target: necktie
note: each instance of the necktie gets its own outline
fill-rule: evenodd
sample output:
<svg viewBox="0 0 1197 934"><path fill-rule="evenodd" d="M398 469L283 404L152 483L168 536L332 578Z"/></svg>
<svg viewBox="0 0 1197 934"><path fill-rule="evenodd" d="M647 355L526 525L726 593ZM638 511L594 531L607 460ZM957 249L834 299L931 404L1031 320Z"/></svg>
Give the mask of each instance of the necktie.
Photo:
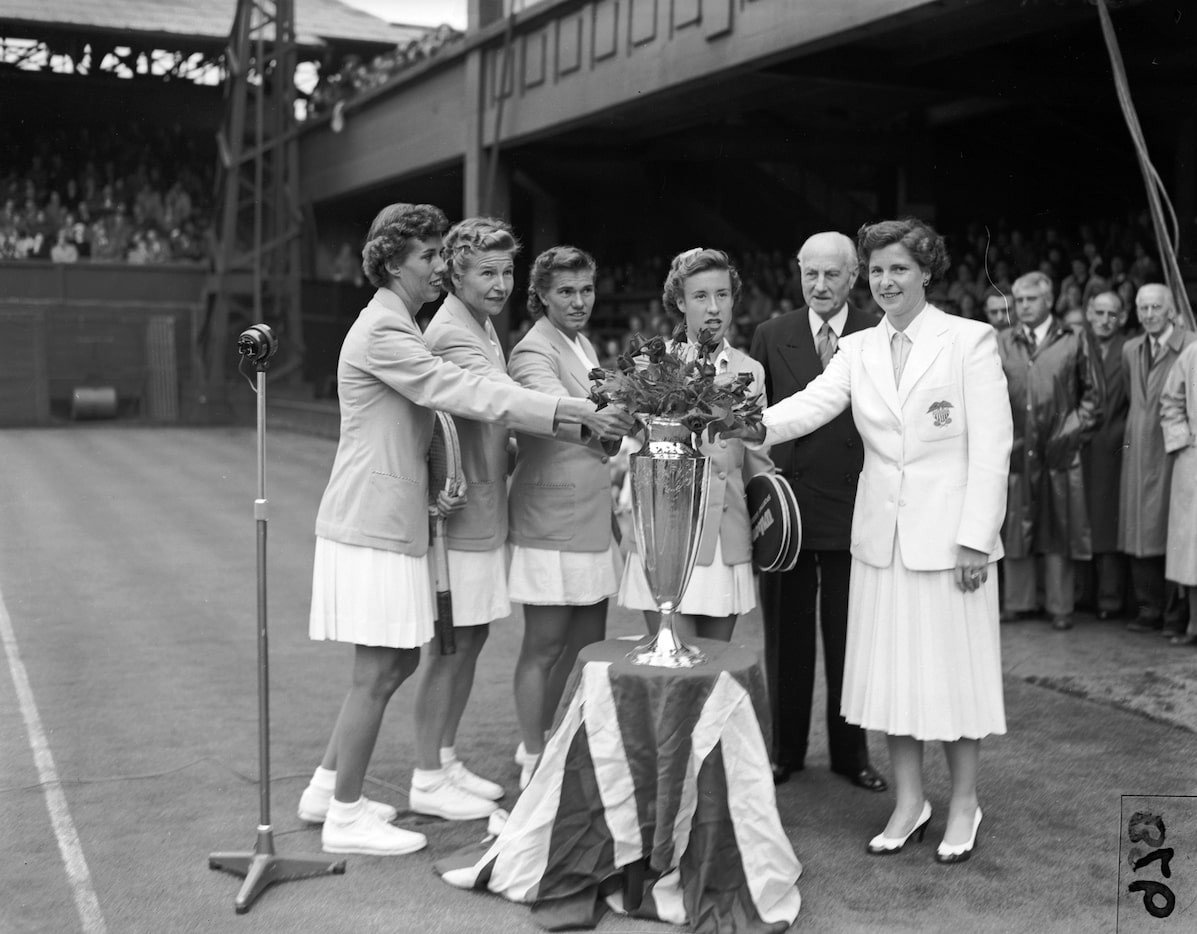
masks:
<svg viewBox="0 0 1197 934"><path fill-rule="evenodd" d="M891 352L894 370L895 386L899 386L902 374L911 346L910 338L902 332L895 332L891 340Z"/></svg>
<svg viewBox="0 0 1197 934"><path fill-rule="evenodd" d="M1026 328L1026 335L1030 350L1033 355L1037 347L1037 341L1035 331L1031 328Z"/></svg>
<svg viewBox="0 0 1197 934"><path fill-rule="evenodd" d="M817 344L817 350L824 369L826 369L837 347L837 339L835 333L828 322L824 322L818 333Z"/></svg>
<svg viewBox="0 0 1197 934"><path fill-rule="evenodd" d="M1158 353L1155 339L1149 337L1145 343L1146 357L1146 367L1148 371L1152 368L1154 359Z"/></svg>

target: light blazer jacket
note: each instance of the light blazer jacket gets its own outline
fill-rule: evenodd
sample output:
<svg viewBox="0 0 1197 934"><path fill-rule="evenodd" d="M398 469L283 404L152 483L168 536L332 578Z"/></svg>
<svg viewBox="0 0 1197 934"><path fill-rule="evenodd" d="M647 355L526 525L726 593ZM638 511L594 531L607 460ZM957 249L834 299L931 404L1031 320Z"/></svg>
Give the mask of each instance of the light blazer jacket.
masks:
<svg viewBox="0 0 1197 934"><path fill-rule="evenodd" d="M601 552L610 548L612 524L611 475L606 454L597 438L583 444L579 426L563 426L554 440L518 432L518 456L509 491L510 541L524 547L583 552ZM568 338L545 316L540 317L512 351L508 367L509 374L524 387L551 394L586 398L591 390L590 370L599 365L591 342L583 334L576 337L591 364L587 368L570 347Z"/></svg>
<svg viewBox="0 0 1197 934"><path fill-rule="evenodd" d="M711 458L708 468L710 475L707 509L696 560L696 565L707 566L713 564L716 539L720 545L724 565L742 564L751 561L751 534L745 494L746 481L756 475L775 472L767 448L747 448L741 439L719 439L708 441L704 432L700 451ZM761 404L766 404L763 366L743 352L725 343L728 360L727 372L732 374L751 373L753 379L748 395L761 394Z"/></svg>
<svg viewBox="0 0 1197 934"><path fill-rule="evenodd" d="M1005 512L1012 428L1009 400L994 331L989 325L948 315L928 304L918 338L908 355L900 392L895 385L887 329L882 325L842 337L827 370L805 389L766 410L767 444L807 434L849 407L866 450L852 525L851 552L855 558L878 568L891 566L896 536L905 566L913 570L947 570L955 567L958 544L989 554L991 562L1004 554L999 536Z"/></svg>
<svg viewBox="0 0 1197 934"><path fill-rule="evenodd" d="M526 430L551 434L558 400L510 383L482 377L432 354L410 311L394 293L380 288L355 321L343 342L338 367L338 388L341 418L340 438L329 481L317 514L316 535L333 541L423 556L428 550L428 480L426 458L436 409L473 419L489 419Z"/></svg>
<svg viewBox="0 0 1197 934"><path fill-rule="evenodd" d="M446 543L450 549L466 551L489 551L504 545L508 538L507 481L509 432L506 425L459 417L456 422L462 457L462 465L468 486L466 506L446 520ZM508 375L506 363L494 328L489 319L480 326L468 309L456 296L448 294L423 334L434 354L478 375L514 386L519 384Z"/></svg>

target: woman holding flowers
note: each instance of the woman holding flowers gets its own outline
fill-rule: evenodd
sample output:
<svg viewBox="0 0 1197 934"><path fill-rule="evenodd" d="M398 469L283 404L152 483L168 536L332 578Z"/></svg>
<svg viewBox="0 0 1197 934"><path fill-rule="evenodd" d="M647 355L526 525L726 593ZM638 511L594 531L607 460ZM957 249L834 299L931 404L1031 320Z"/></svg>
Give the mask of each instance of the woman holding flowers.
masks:
<svg viewBox="0 0 1197 934"><path fill-rule="evenodd" d="M608 599L618 591L619 551L611 531L613 518L609 456L598 438L583 439L583 432L563 430L553 439L518 432L518 457L509 489L510 599L524 605L524 636L514 675L514 694L523 743L516 756L522 767L519 787L525 787L543 750L544 738L580 648L605 637ZM595 262L589 254L573 246L556 246L538 255L531 270L527 304L534 325L512 351L507 371L522 386L555 395L588 398L591 372L599 362L594 348L584 333L595 303Z"/></svg>
<svg viewBox="0 0 1197 934"><path fill-rule="evenodd" d="M744 489L748 478L774 470L766 448L748 449L740 438L711 439L709 431L703 435L700 452L710 458L707 509L693 573L679 606L677 629L683 639L693 637L730 640L738 615L756 607L751 559L751 534ZM699 248L675 256L664 284L662 300L668 313L682 316L671 351L684 359L702 358L698 366L716 381L749 386L747 395L764 404L764 373L760 364L728 343L726 337L741 288L740 276L723 251ZM649 589L640 554L629 554L619 596L621 605L644 610L650 628L656 630L660 617ZM654 338L641 352L655 355Z"/></svg>

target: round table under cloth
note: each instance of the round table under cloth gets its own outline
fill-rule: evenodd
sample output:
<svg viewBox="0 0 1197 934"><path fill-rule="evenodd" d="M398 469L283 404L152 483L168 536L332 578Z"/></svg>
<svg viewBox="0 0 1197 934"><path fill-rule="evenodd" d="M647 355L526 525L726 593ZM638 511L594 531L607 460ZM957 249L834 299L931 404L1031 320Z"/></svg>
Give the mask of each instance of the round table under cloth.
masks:
<svg viewBox="0 0 1197 934"><path fill-rule="evenodd" d="M765 739L769 727L765 677L757 653L742 647L704 639L693 640L708 655L709 663L686 670L634 665L625 657L636 643L615 639L589 645L580 652L541 763L497 837L437 862L436 869L450 885L490 891L532 906L534 919L545 928L594 927L605 905L634 916L688 925L692 931L729 930L783 932L797 917L801 900L796 884L802 868L780 823Z"/></svg>

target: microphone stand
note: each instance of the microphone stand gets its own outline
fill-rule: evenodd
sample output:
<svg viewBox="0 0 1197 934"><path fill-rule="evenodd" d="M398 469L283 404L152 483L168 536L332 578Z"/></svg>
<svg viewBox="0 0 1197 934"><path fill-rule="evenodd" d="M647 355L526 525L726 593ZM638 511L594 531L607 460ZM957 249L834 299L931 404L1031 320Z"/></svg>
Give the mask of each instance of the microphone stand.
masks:
<svg viewBox="0 0 1197 934"><path fill-rule="evenodd" d="M272 883L296 880L320 875L345 873L345 860L322 857L285 858L276 856L270 814L269 712L269 678L267 624L266 559L267 527L267 501L265 493L265 416L267 360L277 345L269 326L256 324L241 335L237 345L242 356L254 363L256 372L258 493L253 507L257 527L258 687L259 713L259 787L260 815L255 848L248 852L220 852L209 854L209 868L244 876L245 880L235 899L236 914L245 914L259 894Z"/></svg>

